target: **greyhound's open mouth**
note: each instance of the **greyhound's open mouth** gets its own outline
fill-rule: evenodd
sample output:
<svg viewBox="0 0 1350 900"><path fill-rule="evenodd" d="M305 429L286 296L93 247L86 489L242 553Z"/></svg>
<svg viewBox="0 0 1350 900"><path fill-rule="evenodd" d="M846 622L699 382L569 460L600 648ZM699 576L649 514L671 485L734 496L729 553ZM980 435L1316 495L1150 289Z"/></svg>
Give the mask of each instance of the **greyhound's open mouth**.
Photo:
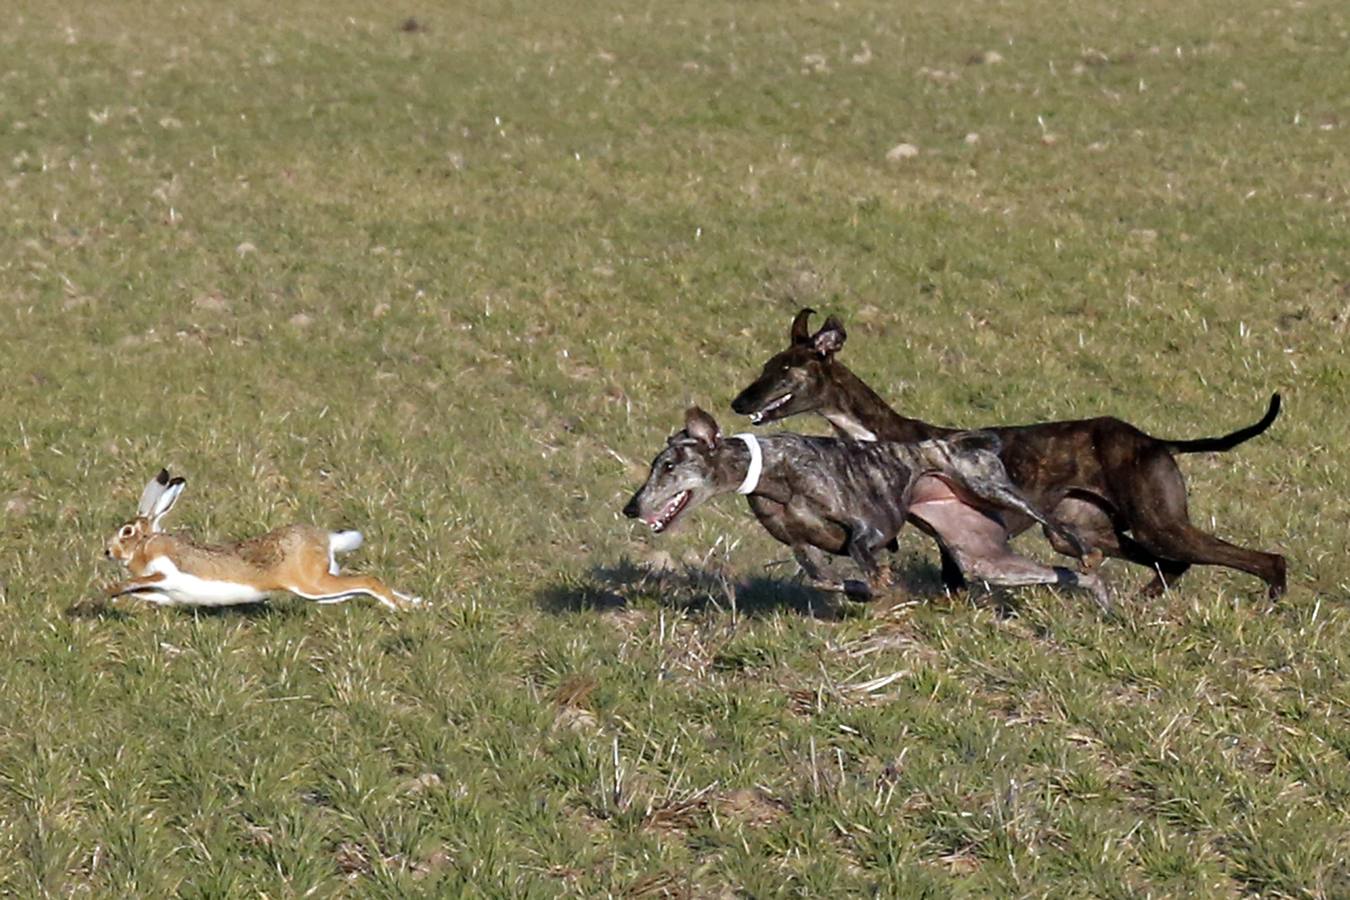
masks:
<svg viewBox="0 0 1350 900"><path fill-rule="evenodd" d="M654 533L659 533L666 529L683 510L691 497L691 491L685 490L674 496L656 516L646 520Z"/></svg>
<svg viewBox="0 0 1350 900"><path fill-rule="evenodd" d="M770 413L783 406L791 400L794 395L790 391L767 404L760 410L750 414L749 418L752 423L757 425L762 423L765 417Z"/></svg>

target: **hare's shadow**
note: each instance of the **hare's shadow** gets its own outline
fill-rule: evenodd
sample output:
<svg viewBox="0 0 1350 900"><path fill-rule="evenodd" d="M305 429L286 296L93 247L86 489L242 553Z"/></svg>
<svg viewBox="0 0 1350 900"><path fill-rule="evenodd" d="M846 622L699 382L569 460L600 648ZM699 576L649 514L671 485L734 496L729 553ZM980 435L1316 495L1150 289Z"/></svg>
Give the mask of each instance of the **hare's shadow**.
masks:
<svg viewBox="0 0 1350 900"><path fill-rule="evenodd" d="M205 619L237 619L258 620L292 618L304 615L304 610L307 602L288 602L260 601L252 603L217 606L193 606L187 605L168 607L181 616ZM129 621L142 612L154 609L156 605L143 601L124 601L112 602L102 598L77 600L65 608L64 615L73 620Z"/></svg>

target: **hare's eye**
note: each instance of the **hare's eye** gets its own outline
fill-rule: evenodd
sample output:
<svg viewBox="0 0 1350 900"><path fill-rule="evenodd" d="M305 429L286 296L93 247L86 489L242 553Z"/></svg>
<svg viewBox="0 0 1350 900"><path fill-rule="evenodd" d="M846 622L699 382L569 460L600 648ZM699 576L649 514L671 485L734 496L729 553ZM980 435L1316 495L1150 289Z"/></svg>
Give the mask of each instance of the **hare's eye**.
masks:
<svg viewBox="0 0 1350 900"><path fill-rule="evenodd" d="M129 525L124 525L120 531L120 536L126 538L132 536L134 529Z"/></svg>

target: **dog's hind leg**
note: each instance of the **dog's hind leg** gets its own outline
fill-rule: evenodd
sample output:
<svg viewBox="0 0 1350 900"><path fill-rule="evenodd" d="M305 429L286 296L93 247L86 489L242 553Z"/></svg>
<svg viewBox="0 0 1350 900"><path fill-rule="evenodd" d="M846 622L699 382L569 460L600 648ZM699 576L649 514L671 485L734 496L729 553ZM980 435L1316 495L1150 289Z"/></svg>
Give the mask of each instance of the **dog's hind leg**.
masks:
<svg viewBox="0 0 1350 900"><path fill-rule="evenodd" d="M1076 573L1061 567L1050 567L1018 555L1009 548L1007 531L1000 521L966 504L953 495L943 499L930 493L931 499L911 507L911 513L922 517L937 529L969 579L1006 587L1046 584L1080 587L1090 591L1099 607L1110 612L1111 602L1099 577L1090 573Z"/></svg>
<svg viewBox="0 0 1350 900"><path fill-rule="evenodd" d="M950 469L960 478L953 480L943 479L956 494L979 505L983 504L1000 510L1018 513L1041 525L1057 550L1080 559L1087 557L1091 551L1079 534L1048 516L1034 505L1011 483L1002 462L994 452L982 449L973 449L949 455L948 462Z"/></svg>
<svg viewBox="0 0 1350 900"><path fill-rule="evenodd" d="M1135 533L1139 543L1160 558L1159 567L1163 573L1162 584L1151 583L1145 590L1160 590L1170 585L1190 566L1196 564L1222 566L1247 572L1263 579L1268 584L1268 595L1272 600L1283 594L1286 588L1286 563L1283 556L1242 548L1200 530L1188 522L1170 523L1160 524L1153 523L1137 528Z"/></svg>
<svg viewBox="0 0 1350 900"><path fill-rule="evenodd" d="M1063 499L1053 510L1054 518L1083 538L1090 546L1108 556L1120 558L1148 569L1154 574L1152 581L1139 593L1147 598L1159 596L1190 568L1190 564L1160 558L1142 546L1122 530L1122 526L1102 499L1092 495L1071 494ZM1053 531L1045 529L1046 538L1056 551L1073 556L1073 550Z"/></svg>
<svg viewBox="0 0 1350 900"><path fill-rule="evenodd" d="M1153 578L1141 591L1141 595L1147 598L1154 598L1162 595L1191 567L1190 563L1179 562L1171 560L1156 560L1154 564L1155 574Z"/></svg>
<svg viewBox="0 0 1350 900"><path fill-rule="evenodd" d="M1197 528L1190 522L1184 480L1176 463L1169 455L1159 452L1136 472L1136 477L1122 480L1116 488L1135 543L1155 559L1155 577L1161 570L1162 578L1145 590L1160 590L1176 580L1189 565L1218 565L1247 572L1263 579L1268 584L1268 596L1273 599L1283 594L1286 588L1286 563L1283 556L1244 548L1230 543Z"/></svg>
<svg viewBox="0 0 1350 900"><path fill-rule="evenodd" d="M1168 589L1190 568L1191 564L1161 558L1150 552L1128 535L1113 531L1086 529L1078 525L1073 525L1074 530L1083 535L1093 548L1108 556L1121 558L1149 569L1154 573L1153 579L1139 592L1143 598L1154 598L1160 596ZM1073 550L1061 545L1058 536L1047 530L1046 537L1055 550L1068 555L1073 555Z"/></svg>
<svg viewBox="0 0 1350 900"><path fill-rule="evenodd" d="M1039 523L1057 551L1081 559L1089 555L1090 549L1080 534L1043 513L1033 505L1009 483L1005 481L990 480L977 482L968 482L962 486L987 502L992 502L1005 509L1019 512Z"/></svg>
<svg viewBox="0 0 1350 900"><path fill-rule="evenodd" d="M967 582L959 564L946 546L939 542L941 571L940 576L942 584L947 591L954 593L966 588Z"/></svg>
<svg viewBox="0 0 1350 900"><path fill-rule="evenodd" d="M1046 566L1008 551L1000 555L981 555L963 558L963 563L970 578L992 585L1009 587L1045 584L1083 588L1091 593L1094 600L1103 612L1111 612L1113 607L1111 601L1099 576L1093 573L1077 573L1059 566Z"/></svg>

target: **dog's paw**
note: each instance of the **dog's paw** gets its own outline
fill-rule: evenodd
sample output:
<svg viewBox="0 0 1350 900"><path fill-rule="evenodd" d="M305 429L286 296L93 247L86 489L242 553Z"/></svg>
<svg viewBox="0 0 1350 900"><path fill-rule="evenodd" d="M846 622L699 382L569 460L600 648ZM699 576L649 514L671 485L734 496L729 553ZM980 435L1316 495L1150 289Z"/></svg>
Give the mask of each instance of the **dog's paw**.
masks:
<svg viewBox="0 0 1350 900"><path fill-rule="evenodd" d="M853 579L843 581L843 592L848 599L857 602L869 602L874 598L875 594L871 585L864 581Z"/></svg>

